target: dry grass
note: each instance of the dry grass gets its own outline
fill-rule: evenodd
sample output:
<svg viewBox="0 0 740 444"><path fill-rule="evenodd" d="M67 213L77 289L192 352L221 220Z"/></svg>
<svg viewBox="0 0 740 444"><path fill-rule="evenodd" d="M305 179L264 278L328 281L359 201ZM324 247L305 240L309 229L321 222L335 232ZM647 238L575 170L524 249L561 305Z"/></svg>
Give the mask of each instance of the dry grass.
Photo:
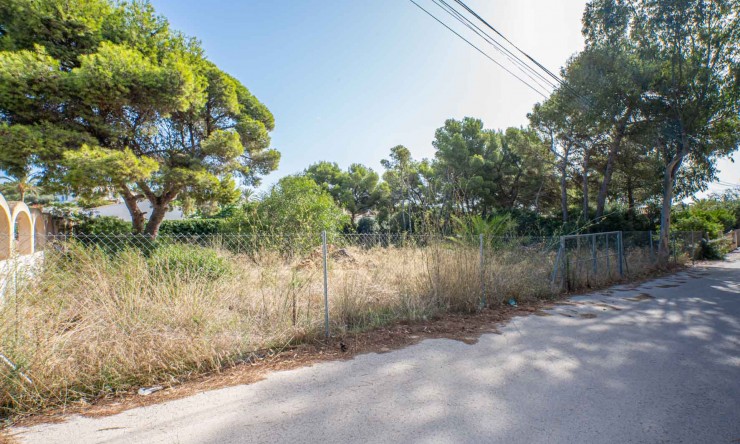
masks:
<svg viewBox="0 0 740 444"><path fill-rule="evenodd" d="M171 384L248 359L257 351L315 340L323 335L323 278L320 257L314 253L289 259L270 251L245 256L214 248L183 246L146 254L135 248L112 252L73 244L59 250L48 250L43 264L18 276L0 309L0 351L18 366L18 371L0 363L0 416L30 412L154 384ZM488 305L496 305L513 298L523 301L552 297L561 290L552 288L550 282L555 253L546 248L502 249L487 252L482 273L477 247L447 243L435 243L422 247L350 247L332 250L329 273L330 315L333 334L361 331L404 320L427 320L445 312L475 312L481 304L481 275L484 279ZM570 270L574 288L603 285L617 276L589 276L582 267ZM644 254L634 251L629 259L634 271L647 269Z"/></svg>

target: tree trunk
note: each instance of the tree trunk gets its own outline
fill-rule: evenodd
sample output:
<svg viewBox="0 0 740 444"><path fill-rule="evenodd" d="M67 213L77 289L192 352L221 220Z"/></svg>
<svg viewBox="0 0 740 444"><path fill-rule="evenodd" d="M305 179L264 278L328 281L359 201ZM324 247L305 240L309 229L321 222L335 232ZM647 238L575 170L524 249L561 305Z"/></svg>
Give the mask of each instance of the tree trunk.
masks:
<svg viewBox="0 0 740 444"><path fill-rule="evenodd" d="M535 198L534 206L535 208L535 212L539 217L540 211L540 206L539 202L541 193L544 186L544 181L545 183L544 177L537 192Z"/></svg>
<svg viewBox="0 0 740 444"><path fill-rule="evenodd" d="M568 159L569 149L566 149L563 155L562 162L560 167L560 171L561 179L560 177L561 195L561 206L563 219L563 223L568 223L567 188L567 163Z"/></svg>
<svg viewBox="0 0 740 444"><path fill-rule="evenodd" d="M583 197L583 209L582 218L585 225L589 220L589 198L588 177L590 156L590 152L587 150L584 156L583 163L582 171L583 179L582 187Z"/></svg>
<svg viewBox="0 0 740 444"><path fill-rule="evenodd" d="M153 239L157 237L160 226L166 214L168 207L170 201L166 199L157 199L160 201L156 203L152 203L153 207L152 214L146 225L144 232L147 236Z"/></svg>
<svg viewBox="0 0 740 444"><path fill-rule="evenodd" d="M658 254L658 258L661 264L667 265L670 257L670 233L671 211L676 175L680 167L685 154L681 149L679 152L666 166L663 179L663 195L660 220L660 234Z"/></svg>
<svg viewBox="0 0 740 444"><path fill-rule="evenodd" d="M616 162L624 135L628 119L630 112L628 111L626 116L619 122L618 126L615 130L614 138L609 148L607 160L602 181L597 198L596 219L601 218L604 212L606 199L608 194L608 189L613 175L614 165Z"/></svg>
<svg viewBox="0 0 740 444"><path fill-rule="evenodd" d="M140 234L144 229L145 222L146 220L143 212L138 208L138 199L125 184L121 189L121 195L131 216L133 231L136 234Z"/></svg>
<svg viewBox="0 0 740 444"><path fill-rule="evenodd" d="M627 187L628 209L628 218L631 222L635 220L635 207L634 192L632 180L631 176L627 174Z"/></svg>

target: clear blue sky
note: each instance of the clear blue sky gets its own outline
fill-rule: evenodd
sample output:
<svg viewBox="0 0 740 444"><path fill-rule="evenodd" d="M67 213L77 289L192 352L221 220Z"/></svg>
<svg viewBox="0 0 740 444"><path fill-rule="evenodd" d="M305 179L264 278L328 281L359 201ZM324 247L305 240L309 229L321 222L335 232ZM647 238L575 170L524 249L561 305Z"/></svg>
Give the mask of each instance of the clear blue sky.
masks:
<svg viewBox="0 0 740 444"><path fill-rule="evenodd" d="M151 0L158 12L166 16L175 28L200 39L209 59L244 83L275 115L276 125L271 144L283 154L279 169L264 179L265 186L288 174L299 172L312 163L322 160L337 161L343 168L356 161L381 171L380 162L394 145L405 144L416 158L433 157L432 134L447 118L480 117L489 128L525 125L527 112L541 98L428 17L407 0L254 0L236 1L214 0ZM583 46L580 19L586 0L468 0L468 4L523 49L554 71ZM735 164L729 171L723 162L722 180L737 183L740 172ZM443 16L430 0L417 0L422 6Z"/></svg>

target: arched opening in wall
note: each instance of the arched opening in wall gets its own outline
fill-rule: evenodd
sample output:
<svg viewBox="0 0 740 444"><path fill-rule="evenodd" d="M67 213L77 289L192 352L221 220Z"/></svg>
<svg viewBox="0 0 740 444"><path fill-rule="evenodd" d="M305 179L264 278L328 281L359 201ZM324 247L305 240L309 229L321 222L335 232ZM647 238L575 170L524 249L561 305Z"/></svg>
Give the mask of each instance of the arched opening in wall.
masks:
<svg viewBox="0 0 740 444"><path fill-rule="evenodd" d="M0 202L0 260L4 260L9 258L11 253L12 238L11 227L11 216L7 205L2 205L3 202ZM0 199L2 199L1 195Z"/></svg>
<svg viewBox="0 0 740 444"><path fill-rule="evenodd" d="M45 221L43 214L35 214L34 223L34 251L42 251L46 243L47 237L47 233Z"/></svg>
<svg viewBox="0 0 740 444"><path fill-rule="evenodd" d="M27 211L19 210L15 216L15 235L16 249L19 254L24 255L33 254L33 227L30 215Z"/></svg>

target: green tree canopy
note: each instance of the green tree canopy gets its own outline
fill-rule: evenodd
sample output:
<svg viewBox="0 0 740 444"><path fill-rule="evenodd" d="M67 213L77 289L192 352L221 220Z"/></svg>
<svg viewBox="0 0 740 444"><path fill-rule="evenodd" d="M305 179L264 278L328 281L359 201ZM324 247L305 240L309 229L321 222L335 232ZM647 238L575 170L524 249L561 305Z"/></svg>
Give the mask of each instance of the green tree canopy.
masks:
<svg viewBox="0 0 740 444"><path fill-rule="evenodd" d="M269 133L274 127L273 115L239 81L206 60L198 43L169 28L168 22L146 2L115 2L103 0L40 0L36 1L10 0L0 12L2 18L0 44L0 132L9 135L0 141L0 169L8 171L32 167L43 172L45 184L70 187L82 197L113 193L121 195L131 214L134 230L155 236L169 206L177 199L229 201L239 195L237 185L256 185L261 175L276 169L280 153L269 148ZM153 205L152 215L142 214L136 203L145 198Z"/></svg>
<svg viewBox="0 0 740 444"><path fill-rule="evenodd" d="M273 231L280 234L293 234L301 236L314 235L323 230L331 232L338 232L349 222L349 218L335 202L330 194L308 177L302 176L287 176L282 179L261 197L260 201L256 205L256 220L253 225L259 231Z"/></svg>

